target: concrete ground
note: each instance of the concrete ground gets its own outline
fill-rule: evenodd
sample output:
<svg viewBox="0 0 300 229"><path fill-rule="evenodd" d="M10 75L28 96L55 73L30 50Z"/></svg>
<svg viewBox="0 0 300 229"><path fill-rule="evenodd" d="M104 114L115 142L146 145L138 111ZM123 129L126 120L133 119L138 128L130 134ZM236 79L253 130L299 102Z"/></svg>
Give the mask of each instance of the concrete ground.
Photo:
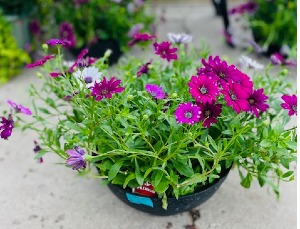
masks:
<svg viewBox="0 0 300 229"><path fill-rule="evenodd" d="M173 216L165 217L151 216L133 209L122 203L98 180L79 177L77 173L57 163L63 163L54 155L49 154L44 158L45 162L39 165L33 158L33 141L36 136L29 132L14 131L12 137L7 141L0 141L0 229L69 229L73 228L96 229L160 229L169 228L176 229L193 228L186 225L192 225L192 218L188 212ZM249 190L242 187L239 183L238 171L233 170L214 196L196 209L200 211L200 218L195 221L195 228L200 229L296 229L296 181L280 184L281 197L278 202L271 191L260 187L254 182ZM240 49L232 49L226 46L221 35L222 25L220 19L214 16L214 11L209 1L199 1L199 3L179 4L155 3L155 11L159 16L164 9L166 22L158 27L160 39L166 38L165 32L182 32L191 33L196 41L203 37L211 45L212 53L227 56L234 62L239 58L242 52ZM0 113L7 108L6 100L11 99L19 103L29 105L28 97L26 90L31 83L39 84L35 76L36 70L24 70L21 74L5 85L0 87ZM292 70L291 81L296 79L295 70ZM132 54L138 54L138 50L134 50ZM260 60L267 63L266 59Z"/></svg>

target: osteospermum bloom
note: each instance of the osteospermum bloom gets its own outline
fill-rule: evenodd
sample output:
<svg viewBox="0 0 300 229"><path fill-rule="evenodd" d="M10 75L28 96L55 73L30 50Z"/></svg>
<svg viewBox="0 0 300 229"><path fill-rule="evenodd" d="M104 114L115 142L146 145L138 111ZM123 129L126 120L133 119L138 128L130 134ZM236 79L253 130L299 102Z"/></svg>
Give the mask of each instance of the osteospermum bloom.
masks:
<svg viewBox="0 0 300 229"><path fill-rule="evenodd" d="M259 111L265 112L269 107L269 105L265 103L268 98L269 97L264 94L263 95L264 90L262 87L261 89L255 90L252 92L247 100L248 100L250 106L250 110L249 111L253 112L256 117L258 118L259 116Z"/></svg>
<svg viewBox="0 0 300 229"><path fill-rule="evenodd" d="M181 44L183 44L188 43L192 41L192 36L184 33L180 34L169 33L167 34L169 39L172 43Z"/></svg>
<svg viewBox="0 0 300 229"><path fill-rule="evenodd" d="M243 89L244 90L248 93L251 93L253 90L253 83L248 75L247 75L240 71L241 70L236 69L235 72L235 74L233 82L239 84ZM224 85L224 82L223 83Z"/></svg>
<svg viewBox="0 0 300 229"><path fill-rule="evenodd" d="M69 156L66 162L66 165L72 167L73 170L77 170L81 169L86 168L86 162L84 158L84 156L86 152L81 148L77 146L75 146L74 149L70 150L67 150L66 152Z"/></svg>
<svg viewBox="0 0 300 229"><path fill-rule="evenodd" d="M69 43L68 47L74 47L76 42L75 41L75 36L73 31L73 27L70 23L66 22L64 22L60 24L59 29L59 35L61 40L65 40L69 41Z"/></svg>
<svg viewBox="0 0 300 229"><path fill-rule="evenodd" d="M291 116L295 114L296 116L297 114L297 96L295 95L284 95L281 97L284 101L285 102L281 104L281 107L285 109L289 110L288 115Z"/></svg>
<svg viewBox="0 0 300 229"><path fill-rule="evenodd" d="M235 80L236 78L236 67L233 65L228 65L226 61L222 61L219 57L219 56L214 57L210 56L207 63L203 58L202 61L204 67L198 69L198 75L204 74L208 76L210 76L216 80L218 84L226 83L230 80Z"/></svg>
<svg viewBox="0 0 300 229"><path fill-rule="evenodd" d="M176 60L177 60L177 53L176 55L177 48L172 48L170 47L172 43L164 41L163 42L159 44L159 43L154 42L155 54L156 54L162 57L160 58L167 59L169 61L173 59Z"/></svg>
<svg viewBox="0 0 300 229"><path fill-rule="evenodd" d="M14 109L16 113L22 113L27 115L31 115L32 113L29 108L27 108L21 105L19 105L14 102L10 100L7 100L7 103Z"/></svg>
<svg viewBox="0 0 300 229"><path fill-rule="evenodd" d="M88 88L94 85L94 83L99 81L101 79L102 75L103 74L99 72L98 68L97 68L94 66L89 66L91 67L84 68L82 71L79 69L75 72L73 74L74 77L78 79L82 79L85 83ZM81 82L80 80L79 82Z"/></svg>
<svg viewBox="0 0 300 229"><path fill-rule="evenodd" d="M137 73L137 77L139 78L142 74L147 74L149 71L149 67L148 67L152 62L152 58L150 61L145 64L141 66Z"/></svg>
<svg viewBox="0 0 300 229"><path fill-rule="evenodd" d="M186 102L188 103L183 103L179 105L174 113L175 116L178 123L184 123L193 124L199 121L200 117L200 108L190 102Z"/></svg>
<svg viewBox="0 0 300 229"><path fill-rule="evenodd" d="M164 99L165 97L165 93L163 91L162 87L158 86L154 84L147 84L145 87L145 88L151 96L152 96L157 99Z"/></svg>
<svg viewBox="0 0 300 229"><path fill-rule="evenodd" d="M217 85L213 79L212 78L205 75L201 75L199 76L192 76L191 81L187 83L190 89L189 91L192 97L196 99L196 101L200 101L203 103L209 102L209 103L219 95L219 90Z"/></svg>
<svg viewBox="0 0 300 229"><path fill-rule="evenodd" d="M239 62L243 67L250 68L257 70L263 69L264 66L256 61L246 56L242 56L239 60Z"/></svg>
<svg viewBox="0 0 300 229"><path fill-rule="evenodd" d="M222 92L224 94L224 98L228 106L230 106L238 113L240 113L241 109L243 111L248 111L250 110L250 106L248 100L247 100L249 97L249 93L243 89L241 85L231 82L227 83L229 84L224 85Z"/></svg>
<svg viewBox="0 0 300 229"><path fill-rule="evenodd" d="M32 68L40 66L42 66L49 60L54 58L56 56L52 54L50 55L48 55L37 61L31 64L27 64L26 67L27 68Z"/></svg>
<svg viewBox="0 0 300 229"><path fill-rule="evenodd" d="M125 88L119 86L121 82L121 80L115 80L115 77L112 77L108 82L105 76L102 81L99 83L95 82L94 84L95 85L90 88L92 92L91 93L92 96L94 96L96 101L99 101L103 99L104 98L112 98L112 95L115 93L121 93Z"/></svg>
<svg viewBox="0 0 300 229"><path fill-rule="evenodd" d="M207 103L209 102L203 103L197 103L197 104L200 109L200 121L203 121L203 126L209 128L213 123L217 123L217 118L220 114L222 111L222 105L220 104L215 104L215 101L211 102L213 103Z"/></svg>
<svg viewBox="0 0 300 229"><path fill-rule="evenodd" d="M133 38L134 36L135 35L139 33L142 28L143 30L144 26L142 23L138 23L140 24L136 24L132 26L127 35L129 36L127 37Z"/></svg>
<svg viewBox="0 0 300 229"><path fill-rule="evenodd" d="M156 37L155 35L150 35L145 33L141 34L138 33L133 36L133 40L129 41L128 45L131 46L135 45L136 43L150 41Z"/></svg>
<svg viewBox="0 0 300 229"><path fill-rule="evenodd" d="M8 118L2 117L0 123L0 128L1 134L0 132L0 137L4 139L8 139L9 136L10 138L13 129L14 127L14 122L12 118L12 116L13 115L9 114Z"/></svg>
<svg viewBox="0 0 300 229"><path fill-rule="evenodd" d="M273 65L285 65L296 66L297 64L296 65L296 60L287 60L282 56L278 53L275 53L271 55L270 60Z"/></svg>
<svg viewBox="0 0 300 229"><path fill-rule="evenodd" d="M58 39L51 39L46 42L47 45L56 46L56 45L69 46L71 45L71 42L65 39L62 40Z"/></svg>

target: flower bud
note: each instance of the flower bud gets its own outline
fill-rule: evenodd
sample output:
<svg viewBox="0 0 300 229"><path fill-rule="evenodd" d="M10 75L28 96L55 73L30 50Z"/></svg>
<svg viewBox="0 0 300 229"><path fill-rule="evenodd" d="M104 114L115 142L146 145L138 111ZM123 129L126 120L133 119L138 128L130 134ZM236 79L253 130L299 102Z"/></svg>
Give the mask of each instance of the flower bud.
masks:
<svg viewBox="0 0 300 229"><path fill-rule="evenodd" d="M125 76L129 77L131 75L130 72L127 71L125 74Z"/></svg>
<svg viewBox="0 0 300 229"><path fill-rule="evenodd" d="M143 115L143 120L148 120L149 118L149 116L147 115Z"/></svg>
<svg viewBox="0 0 300 229"><path fill-rule="evenodd" d="M128 95L127 98L127 100L132 101L134 98L134 96L132 95Z"/></svg>
<svg viewBox="0 0 300 229"><path fill-rule="evenodd" d="M178 96L178 94L176 93L172 93L171 96L172 99L176 99Z"/></svg>
<svg viewBox="0 0 300 229"><path fill-rule="evenodd" d="M288 73L288 69L283 69L281 72L282 75L287 75Z"/></svg>
<svg viewBox="0 0 300 229"><path fill-rule="evenodd" d="M152 69L154 67L150 64L146 67L148 67L148 69Z"/></svg>
<svg viewBox="0 0 300 229"><path fill-rule="evenodd" d="M48 45L46 44L42 44L42 47L45 52L49 51L48 50Z"/></svg>
<svg viewBox="0 0 300 229"><path fill-rule="evenodd" d="M36 72L38 73L36 74L38 78L42 79L43 77L43 76L40 72Z"/></svg>

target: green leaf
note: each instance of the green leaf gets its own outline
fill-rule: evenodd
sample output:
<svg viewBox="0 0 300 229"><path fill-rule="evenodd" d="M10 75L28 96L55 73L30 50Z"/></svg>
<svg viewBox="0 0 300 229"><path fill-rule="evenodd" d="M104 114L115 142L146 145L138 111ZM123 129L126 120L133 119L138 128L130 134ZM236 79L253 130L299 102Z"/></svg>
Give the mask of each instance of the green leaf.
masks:
<svg viewBox="0 0 300 229"><path fill-rule="evenodd" d="M163 176L159 184L156 186L153 185L153 186L156 192L157 191L158 193L162 193L164 192L168 189L169 185L169 181L170 182L165 176Z"/></svg>
<svg viewBox="0 0 300 229"><path fill-rule="evenodd" d="M50 98L47 98L45 101L50 107L55 108L56 108L56 106L54 100Z"/></svg>
<svg viewBox="0 0 300 229"><path fill-rule="evenodd" d="M266 181L265 177L263 176L259 176L257 177L258 179L259 185L262 187L265 185Z"/></svg>
<svg viewBox="0 0 300 229"><path fill-rule="evenodd" d="M51 114L47 109L43 108L38 108L42 113L47 114Z"/></svg>
<svg viewBox="0 0 300 229"><path fill-rule="evenodd" d="M189 177L193 176L194 172L192 168L186 163L184 163L181 161L172 160L172 162L177 171L182 175L187 176L185 177Z"/></svg>
<svg viewBox="0 0 300 229"><path fill-rule="evenodd" d="M123 184L123 189L125 189L129 182L130 181L136 178L136 177L135 173L132 173L128 175L125 180Z"/></svg>
<svg viewBox="0 0 300 229"><path fill-rule="evenodd" d="M246 188L250 188L250 187L252 180L252 176L249 172L246 177L241 181L241 185Z"/></svg>
<svg viewBox="0 0 300 229"><path fill-rule="evenodd" d="M112 166L109 171L108 174L108 180L110 181L117 175L120 170L120 169L122 166L123 165L123 161L119 161L117 162L113 165Z"/></svg>
<svg viewBox="0 0 300 229"><path fill-rule="evenodd" d="M144 181L144 179L142 175L141 174L139 165L137 160L135 157L135 173L136 179L139 185L143 185Z"/></svg>
<svg viewBox="0 0 300 229"><path fill-rule="evenodd" d="M113 135L113 132L111 127L106 125L101 125L102 130L103 129L111 135Z"/></svg>
<svg viewBox="0 0 300 229"><path fill-rule="evenodd" d="M293 171L289 171L285 173L282 175L282 178L286 178L289 177L295 173Z"/></svg>
<svg viewBox="0 0 300 229"><path fill-rule="evenodd" d="M219 151L217 146L215 142L209 134L208 137L207 135L210 145L218 152Z"/></svg>
<svg viewBox="0 0 300 229"><path fill-rule="evenodd" d="M80 132L82 131L82 128L74 123L70 121L66 121L62 124L65 126L69 128L77 131Z"/></svg>
<svg viewBox="0 0 300 229"><path fill-rule="evenodd" d="M289 162L290 162L287 158L283 157L281 157L280 160L281 164L287 169L289 169Z"/></svg>
<svg viewBox="0 0 300 229"><path fill-rule="evenodd" d="M262 147L267 148L272 146L272 143L269 141L271 140L265 139L261 141L260 144Z"/></svg>
<svg viewBox="0 0 300 229"><path fill-rule="evenodd" d="M155 174L154 182L154 186L157 186L160 182L164 174L162 171L158 170L157 170Z"/></svg>
<svg viewBox="0 0 300 229"><path fill-rule="evenodd" d="M297 150L297 142L291 141L286 142L285 143L288 147L288 148L293 150Z"/></svg>

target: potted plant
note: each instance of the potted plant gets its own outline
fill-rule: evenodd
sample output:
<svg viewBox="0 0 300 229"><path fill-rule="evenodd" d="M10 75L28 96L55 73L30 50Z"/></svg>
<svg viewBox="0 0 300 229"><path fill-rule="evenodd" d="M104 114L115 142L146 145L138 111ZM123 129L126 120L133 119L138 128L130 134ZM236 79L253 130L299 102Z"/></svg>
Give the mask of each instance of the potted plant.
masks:
<svg viewBox="0 0 300 229"><path fill-rule="evenodd" d="M128 43L136 33L149 32L150 26L153 22L154 17L147 13L147 4L142 0L127 0L121 1L99 0L87 0L83 1L73 0L71 5L69 0L63 0L61 1L39 1L39 9L31 22L32 26L32 32L36 38L34 46L38 47L44 42L52 37L58 37L71 41L67 49L76 57L85 47L90 50L89 55L93 57L102 57L105 51L110 48L113 51L109 62L113 63L117 61L122 52L128 50Z"/></svg>
<svg viewBox="0 0 300 229"><path fill-rule="evenodd" d="M229 32L231 35L229 37L233 45L239 46L242 44L245 46L253 46L255 51L262 53L269 56L275 53L281 52L281 55L287 56L286 47L290 49L296 47L297 40L296 37L297 28L296 13L296 0L290 0L268 1L260 0L251 0L233 7L228 11L230 18L231 24ZM243 42L237 42L241 37L245 38Z"/></svg>
<svg viewBox="0 0 300 229"><path fill-rule="evenodd" d="M19 48L18 47L15 38L12 34L12 30L11 25L7 22L5 17L0 13L0 54L0 85L6 82L13 76L14 76L20 72L20 70L25 64L30 62L30 58L26 52Z"/></svg>
<svg viewBox="0 0 300 229"><path fill-rule="evenodd" d="M242 187L249 188L255 178L261 186L268 185L278 194L278 185L280 180L289 181L294 179L294 172L288 165L296 160L296 127L286 129L290 116L297 114L296 95L291 93L291 85L286 80L286 71L281 71L276 78L269 75L270 66L263 72L257 72L250 77L234 66L216 56L209 56L209 50L203 47L199 50L189 48L181 43L191 41L190 37L174 34L170 37L173 43L166 41L160 42L153 40L150 49L154 51L151 59L143 60L135 58L124 59L117 74L111 76L106 62L109 52L91 66L88 66L87 52L82 52L70 71L61 57L61 46L67 45L64 40L52 39L46 43L58 47L57 55L49 54L41 60L27 66L29 67L43 66L45 74L38 74L43 86L39 91L32 85L30 91L33 107L32 121L22 124L23 129L30 129L36 131L39 137L35 144L36 159L42 159L46 153L56 153L66 165L82 174L94 174L93 177L101 178L120 199L138 209L152 214L167 215L178 213L194 207L212 195L223 181L231 168L235 168L240 174ZM5 114L2 118L0 129L2 138L7 139L12 133L16 120L21 121L22 113L31 114L29 109L12 101L8 101L13 111ZM202 57L202 65L198 60Z"/></svg>

